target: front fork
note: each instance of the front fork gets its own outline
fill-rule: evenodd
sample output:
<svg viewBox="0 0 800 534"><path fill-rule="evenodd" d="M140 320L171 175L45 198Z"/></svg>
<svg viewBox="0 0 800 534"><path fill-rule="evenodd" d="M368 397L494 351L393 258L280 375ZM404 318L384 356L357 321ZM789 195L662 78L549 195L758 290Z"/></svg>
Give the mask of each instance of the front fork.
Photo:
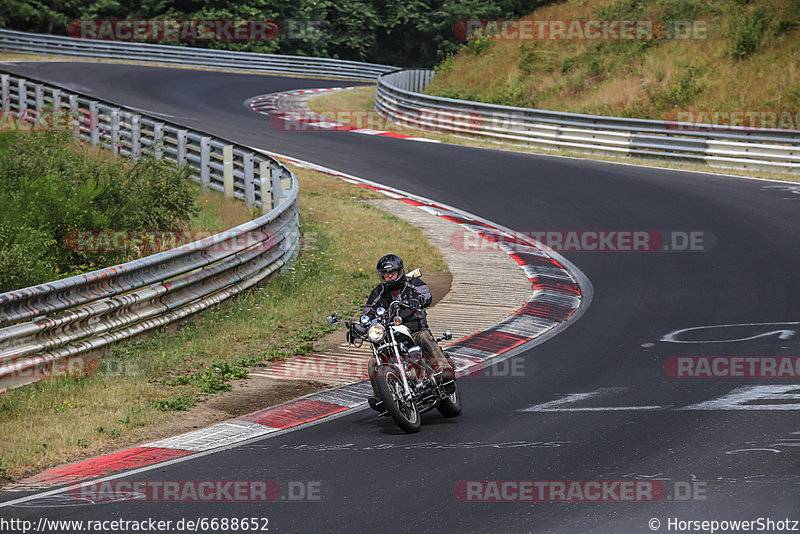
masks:
<svg viewBox="0 0 800 534"><path fill-rule="evenodd" d="M413 400L412 392L406 376L405 366L401 357L398 344L395 339L393 330L390 327L388 330L397 363L397 367L400 371L405 395L409 398Z"/></svg>

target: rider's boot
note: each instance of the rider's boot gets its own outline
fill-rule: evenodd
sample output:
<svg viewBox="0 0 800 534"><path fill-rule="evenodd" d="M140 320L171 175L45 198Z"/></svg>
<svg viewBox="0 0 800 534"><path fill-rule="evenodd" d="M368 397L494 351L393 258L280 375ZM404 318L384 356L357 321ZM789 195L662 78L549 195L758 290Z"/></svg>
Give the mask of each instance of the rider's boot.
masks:
<svg viewBox="0 0 800 534"><path fill-rule="evenodd" d="M449 395L455 392L455 370L450 364L443 364L434 370L438 376L439 375L442 385L443 390Z"/></svg>
<svg viewBox="0 0 800 534"><path fill-rule="evenodd" d="M387 410L385 409L383 401L371 395L368 399L368 403L371 408L381 414L387 413Z"/></svg>

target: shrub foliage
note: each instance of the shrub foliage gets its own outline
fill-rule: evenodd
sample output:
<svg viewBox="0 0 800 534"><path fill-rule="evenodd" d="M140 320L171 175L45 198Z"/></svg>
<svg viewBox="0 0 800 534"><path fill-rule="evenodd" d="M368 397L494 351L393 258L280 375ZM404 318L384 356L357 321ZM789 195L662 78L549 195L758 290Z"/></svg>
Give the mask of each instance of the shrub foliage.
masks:
<svg viewBox="0 0 800 534"><path fill-rule="evenodd" d="M182 228L197 211L190 183L185 179L188 171L179 169L170 163L145 156L134 162L124 159L112 159L94 149L79 146L69 133L2 133L0 137L0 293L41 283L122 262L132 258L126 251L98 252L72 250L66 246L65 237L72 231L101 230L174 230Z"/></svg>

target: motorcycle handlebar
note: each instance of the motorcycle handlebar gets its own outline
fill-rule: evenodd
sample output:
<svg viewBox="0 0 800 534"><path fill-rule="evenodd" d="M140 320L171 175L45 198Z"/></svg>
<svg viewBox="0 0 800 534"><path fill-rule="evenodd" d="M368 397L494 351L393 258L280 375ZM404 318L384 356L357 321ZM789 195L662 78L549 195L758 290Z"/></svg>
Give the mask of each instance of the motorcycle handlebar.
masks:
<svg viewBox="0 0 800 534"><path fill-rule="evenodd" d="M393 301L390 306L390 310L391 309L391 305L395 305L403 307L417 311L419 311L422 309L421 307L412 305L410 302L406 301Z"/></svg>
<svg viewBox="0 0 800 534"><path fill-rule="evenodd" d="M393 308L397 308L401 307L411 309L415 311L419 311L423 308L413 305L406 300L402 301L398 300L390 303L388 312L390 317L393 315L392 312ZM329 324L334 324L341 321L338 314L334 313L326 318ZM359 321L344 321L345 326L351 331L356 326L360 326Z"/></svg>

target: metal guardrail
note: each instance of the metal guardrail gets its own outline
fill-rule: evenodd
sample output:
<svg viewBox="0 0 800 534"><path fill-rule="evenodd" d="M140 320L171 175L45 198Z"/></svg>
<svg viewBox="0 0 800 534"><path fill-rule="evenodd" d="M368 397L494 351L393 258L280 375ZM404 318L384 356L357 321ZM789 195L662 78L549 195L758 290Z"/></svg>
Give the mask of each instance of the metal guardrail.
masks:
<svg viewBox="0 0 800 534"><path fill-rule="evenodd" d="M196 66L212 69L230 69L269 73L294 74L306 76L329 77L363 80L375 80L379 75L397 70L394 66L326 58L253 53L131 42L120 42L100 40L93 40L6 30L0 30L0 50L21 53L74 57L101 58L130 61L153 62L186 66Z"/></svg>
<svg viewBox="0 0 800 534"><path fill-rule="evenodd" d="M286 266L299 249L298 184L295 175L278 161L216 137L58 88L7 74L0 74L3 113L37 116L43 110L61 110L76 119L76 134L94 145L135 158L145 152L192 168L192 178L207 187L241 199L249 206L261 206L264 216L205 239L123 264L56 281L0 294L0 391L36 381L57 369L67 369L80 355L183 318L237 294Z"/></svg>
<svg viewBox="0 0 800 534"><path fill-rule="evenodd" d="M407 70L382 75L378 79L375 109L380 114L402 124L422 129L480 138L487 141L556 150L563 149L599 154L659 158L688 162L698 162L720 167L792 172L800 172L800 130L754 129L674 122L587 115L488 104L426 95L421 93L434 76L433 70Z"/></svg>

